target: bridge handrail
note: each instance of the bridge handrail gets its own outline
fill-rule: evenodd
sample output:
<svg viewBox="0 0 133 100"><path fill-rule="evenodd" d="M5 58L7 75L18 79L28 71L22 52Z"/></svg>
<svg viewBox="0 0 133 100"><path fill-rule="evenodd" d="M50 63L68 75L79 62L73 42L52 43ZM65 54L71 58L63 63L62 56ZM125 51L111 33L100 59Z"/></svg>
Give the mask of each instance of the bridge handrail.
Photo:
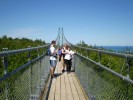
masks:
<svg viewBox="0 0 133 100"><path fill-rule="evenodd" d="M128 77L122 75L116 72L111 69L110 69L103 65L99 63L94 61L94 60L89 59L89 58L82 55L78 53L75 53L78 55L84 58L97 65L103 69L111 73L116 76L117 76L122 79L132 84L133 84L133 80L132 80Z"/></svg>
<svg viewBox="0 0 133 100"><path fill-rule="evenodd" d="M38 49L43 48L49 46L47 45L43 45L45 46L41 46L28 48L15 50L6 51L0 52L0 57L2 57L13 54L24 52Z"/></svg>
<svg viewBox="0 0 133 100"><path fill-rule="evenodd" d="M19 72L19 71L27 66L28 66L38 60L45 56L45 55L46 54L42 55L32 60L31 60L24 64L19 67L11 72L8 73L1 78L0 77L0 81L2 81L6 79L16 73Z"/></svg>
<svg viewBox="0 0 133 100"><path fill-rule="evenodd" d="M8 52L7 48L5 51L1 52L0 53L0 58L2 58L3 65L3 69L1 73L0 82L0 88L1 86L0 93L0 100L6 100L12 98L16 98L14 99L20 100L25 98L26 100L30 99L35 98L39 99L40 96L48 79L49 75L49 72L47 72L48 67L49 69L48 60L48 56L46 56L46 50L48 46L49 45L45 45L41 46L35 47L30 47L22 49L14 50L9 50ZM8 65L13 64L9 62L12 60L14 60L14 62L18 60L16 67L16 65L12 68ZM12 58L12 55L16 55L19 58L15 59L16 60L12 59ZM21 62L21 60L23 60L25 61ZM21 53L18 56L17 54ZM34 51L36 52L31 52ZM13 56L14 57L16 57L16 56ZM18 64L19 63L20 61L20 64ZM24 52L24 56L23 54ZM8 69L9 68L11 69Z"/></svg>
<svg viewBox="0 0 133 100"><path fill-rule="evenodd" d="M89 48L78 46L71 44L72 46L84 49L94 51L100 53L108 54L109 55L121 57L126 58L133 59L133 55L120 53L112 52L107 51L103 50L95 49Z"/></svg>

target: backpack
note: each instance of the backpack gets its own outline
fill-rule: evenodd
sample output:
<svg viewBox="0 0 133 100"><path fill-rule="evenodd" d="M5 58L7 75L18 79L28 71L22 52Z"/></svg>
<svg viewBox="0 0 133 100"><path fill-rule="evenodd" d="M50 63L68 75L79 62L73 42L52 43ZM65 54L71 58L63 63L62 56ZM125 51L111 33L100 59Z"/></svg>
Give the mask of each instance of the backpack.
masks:
<svg viewBox="0 0 133 100"><path fill-rule="evenodd" d="M57 54L52 54L50 49L51 47L50 45L47 50L46 55L51 56L55 56L53 57L57 58Z"/></svg>
<svg viewBox="0 0 133 100"><path fill-rule="evenodd" d="M50 45L47 50L46 55L52 56L51 55Z"/></svg>

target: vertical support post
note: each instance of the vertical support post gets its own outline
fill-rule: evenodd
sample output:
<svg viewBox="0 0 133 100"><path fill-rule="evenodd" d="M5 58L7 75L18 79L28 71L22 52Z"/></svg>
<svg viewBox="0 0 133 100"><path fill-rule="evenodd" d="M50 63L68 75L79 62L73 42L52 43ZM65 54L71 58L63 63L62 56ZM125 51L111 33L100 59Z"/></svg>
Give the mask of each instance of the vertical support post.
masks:
<svg viewBox="0 0 133 100"><path fill-rule="evenodd" d="M7 56L5 57L3 57L3 61L4 69L4 75L8 74L7 73L7 69L8 63ZM7 52L8 48L3 48L3 51Z"/></svg>
<svg viewBox="0 0 133 100"><path fill-rule="evenodd" d="M44 54L45 46L43 49L43 56Z"/></svg>
<svg viewBox="0 0 133 100"><path fill-rule="evenodd" d="M58 39L57 37L58 43L59 48L61 46L60 41L60 37L61 39L60 34L60 29L59 27L58 34Z"/></svg>
<svg viewBox="0 0 133 100"><path fill-rule="evenodd" d="M98 62L101 63L101 54L98 50Z"/></svg>
<svg viewBox="0 0 133 100"><path fill-rule="evenodd" d="M41 91L41 64L42 62L40 58L39 63L40 61L39 71L40 69L39 73L40 77L39 76L40 80L40 90L38 91Z"/></svg>
<svg viewBox="0 0 133 100"><path fill-rule="evenodd" d="M130 78L129 73L130 75L130 63L131 63L130 59L127 58L127 56L126 56L126 60L127 72L127 78ZM126 97L127 100L130 99L128 97L128 93L129 85L128 87L129 84L127 82L127 90L126 95L127 99Z"/></svg>
<svg viewBox="0 0 133 100"><path fill-rule="evenodd" d="M74 57L73 63L74 61L73 65L74 69L73 67L73 72L75 72L76 62L76 57L77 55L72 56Z"/></svg>
<svg viewBox="0 0 133 100"><path fill-rule="evenodd" d="M46 50L45 51L46 47L44 47L43 50L43 56L45 54Z"/></svg>
<svg viewBox="0 0 133 100"><path fill-rule="evenodd" d="M62 48L63 46L63 36L64 38L63 34L64 32L63 31L63 27L62 29L62 35L61 33L62 37Z"/></svg>
<svg viewBox="0 0 133 100"><path fill-rule="evenodd" d="M130 78L129 74L130 72L129 60L130 59L126 58L126 62L127 70L127 78Z"/></svg>
<svg viewBox="0 0 133 100"><path fill-rule="evenodd" d="M38 58L40 55L40 50L38 47L37 51L38 53ZM39 47L39 45L37 46Z"/></svg>
<svg viewBox="0 0 133 100"><path fill-rule="evenodd" d="M30 49L28 52L28 61L30 61L30 55L31 57L30 53ZM31 47L32 46L28 46L29 50Z"/></svg>
<svg viewBox="0 0 133 100"><path fill-rule="evenodd" d="M80 48L80 53L82 56L82 48Z"/></svg>
<svg viewBox="0 0 133 100"><path fill-rule="evenodd" d="M89 59L90 51L90 50L88 50L87 53L88 54L87 56Z"/></svg>
<svg viewBox="0 0 133 100"><path fill-rule="evenodd" d="M86 48L86 56L88 59L88 50Z"/></svg>
<svg viewBox="0 0 133 100"><path fill-rule="evenodd" d="M7 56L3 57L3 61L4 69L4 75L8 75L7 74L8 60L7 58L8 54ZM5 85L6 93L6 100L8 100L8 85L7 81L5 81ZM8 48L3 48L3 51L7 52L8 50Z"/></svg>
<svg viewBox="0 0 133 100"><path fill-rule="evenodd" d="M38 65L39 63L38 67L39 65L38 72L39 84L39 86L38 87L40 92L41 86L41 59L39 59ZM37 50L38 54L38 59L40 56L40 49L38 48ZM39 47L39 46L38 45L38 47Z"/></svg>
<svg viewBox="0 0 133 100"><path fill-rule="evenodd" d="M33 66L29 65L30 69L29 74L29 89L30 95L29 93L30 97L32 93L32 67ZM30 53L30 49L28 52L28 62L30 62L30 55L31 57ZM31 47L32 46L28 46L29 50Z"/></svg>

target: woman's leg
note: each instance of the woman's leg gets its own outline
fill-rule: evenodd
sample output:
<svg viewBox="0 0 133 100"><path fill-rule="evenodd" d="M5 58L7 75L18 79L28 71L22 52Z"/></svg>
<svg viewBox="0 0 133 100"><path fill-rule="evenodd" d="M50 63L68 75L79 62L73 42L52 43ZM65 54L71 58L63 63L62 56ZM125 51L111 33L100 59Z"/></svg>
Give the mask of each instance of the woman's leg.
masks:
<svg viewBox="0 0 133 100"><path fill-rule="evenodd" d="M63 67L62 70L62 74L65 70L65 67L66 63L65 65L66 62L63 56L62 58L62 63Z"/></svg>
<svg viewBox="0 0 133 100"><path fill-rule="evenodd" d="M50 67L51 78L55 77L54 76L54 73L57 62L56 60L50 60L51 69Z"/></svg>
<svg viewBox="0 0 133 100"><path fill-rule="evenodd" d="M69 69L69 71L71 71L72 61L72 59L70 59L69 64L70 64Z"/></svg>
<svg viewBox="0 0 133 100"><path fill-rule="evenodd" d="M61 55L59 55L59 63L61 60Z"/></svg>
<svg viewBox="0 0 133 100"><path fill-rule="evenodd" d="M68 60L65 59L64 61L66 66L66 70L68 71Z"/></svg>
<svg viewBox="0 0 133 100"><path fill-rule="evenodd" d="M71 69L71 60L68 60L68 70L70 73Z"/></svg>

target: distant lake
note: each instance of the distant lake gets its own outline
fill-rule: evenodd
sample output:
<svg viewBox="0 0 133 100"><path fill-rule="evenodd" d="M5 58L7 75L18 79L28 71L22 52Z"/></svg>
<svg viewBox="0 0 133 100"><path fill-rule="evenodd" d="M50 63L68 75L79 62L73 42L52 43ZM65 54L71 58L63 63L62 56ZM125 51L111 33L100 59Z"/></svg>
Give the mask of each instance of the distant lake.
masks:
<svg viewBox="0 0 133 100"><path fill-rule="evenodd" d="M103 48L107 50L111 50L117 52L124 52L128 51L129 53L129 51L132 52L133 52L133 46L98 46L99 48Z"/></svg>

